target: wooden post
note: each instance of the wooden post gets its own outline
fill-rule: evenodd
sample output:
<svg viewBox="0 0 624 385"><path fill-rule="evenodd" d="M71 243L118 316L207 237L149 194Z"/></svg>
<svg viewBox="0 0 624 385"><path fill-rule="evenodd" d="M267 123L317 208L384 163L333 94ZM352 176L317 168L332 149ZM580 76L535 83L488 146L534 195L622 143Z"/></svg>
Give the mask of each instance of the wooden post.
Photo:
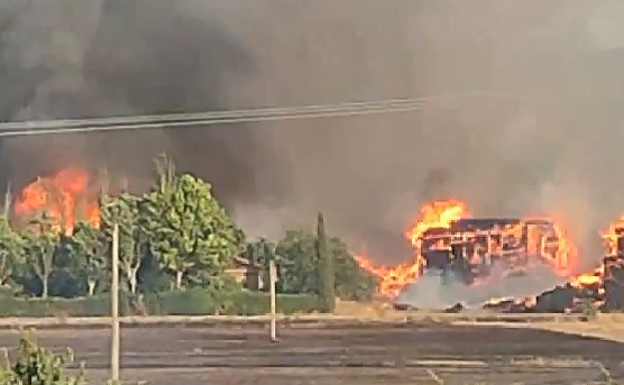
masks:
<svg viewBox="0 0 624 385"><path fill-rule="evenodd" d="M119 270L118 266L119 262L119 227L116 222L113 229L112 244L112 273L111 296L111 327L112 331L111 336L111 381L119 381L120 361L120 334L119 311Z"/></svg>
<svg viewBox="0 0 624 385"><path fill-rule="evenodd" d="M276 287L275 289L276 281L276 268L274 260L271 259L269 263L270 297L270 309L271 313L270 320L270 338L272 342L277 342L276 331Z"/></svg>

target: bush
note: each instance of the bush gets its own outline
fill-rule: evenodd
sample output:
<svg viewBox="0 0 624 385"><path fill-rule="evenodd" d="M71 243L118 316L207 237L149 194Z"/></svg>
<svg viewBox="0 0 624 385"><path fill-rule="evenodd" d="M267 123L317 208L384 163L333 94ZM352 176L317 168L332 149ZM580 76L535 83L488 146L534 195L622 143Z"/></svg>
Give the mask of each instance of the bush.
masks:
<svg viewBox="0 0 624 385"><path fill-rule="evenodd" d="M109 293L100 295L87 298L67 299L55 298L44 300L36 298L29 298L29 299L9 297L0 297L0 317L40 317L85 316L110 316L111 302ZM120 312L122 315L129 314L129 303L127 297L122 294L120 302Z"/></svg>
<svg viewBox="0 0 624 385"><path fill-rule="evenodd" d="M203 315L210 314L233 315L262 315L270 312L270 296L266 293L242 290L232 292L218 293L202 289L192 289L183 291L162 293L146 297L145 304L150 315ZM312 312L318 310L318 301L315 295L277 295L277 309L279 313L290 314L297 312Z"/></svg>
<svg viewBox="0 0 624 385"><path fill-rule="evenodd" d="M214 295L207 290L195 289L181 291L157 293L144 296L144 305L149 315L202 315L215 314L218 307L218 302Z"/></svg>
<svg viewBox="0 0 624 385"><path fill-rule="evenodd" d="M228 315L258 315L270 313L270 296L266 293L243 290L229 291L217 291L205 289L189 289L181 291L146 294L140 300L132 299L128 294L122 294L120 300L120 315L127 315L136 314L137 302L141 305L141 312L150 315L211 315L215 314ZM66 299L27 299L8 296L0 296L0 317L76 317L109 316L111 307L109 293L86 298ZM318 298L313 295L296 295L278 294L277 299L277 311L284 314L303 313L308 313L318 310Z"/></svg>
<svg viewBox="0 0 624 385"><path fill-rule="evenodd" d="M38 346L33 336L28 334L21 336L20 345L20 354L15 363L8 362L4 367L0 368L0 383L8 385L80 385L86 384L82 371L75 376L69 376L65 374L66 365L73 362L73 355L69 348L65 355L56 355L48 350Z"/></svg>

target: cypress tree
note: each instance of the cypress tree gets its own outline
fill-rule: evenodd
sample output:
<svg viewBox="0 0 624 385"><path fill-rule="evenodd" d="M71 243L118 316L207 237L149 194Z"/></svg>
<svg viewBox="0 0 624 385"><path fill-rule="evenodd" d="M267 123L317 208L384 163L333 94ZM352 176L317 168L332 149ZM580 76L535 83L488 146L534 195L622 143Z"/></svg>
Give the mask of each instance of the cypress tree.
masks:
<svg viewBox="0 0 624 385"><path fill-rule="evenodd" d="M333 312L335 308L335 278L333 257L329 248L329 243L325 231L323 214L319 212L317 222L317 239L316 246L318 266L319 286L319 299L322 311L329 312Z"/></svg>

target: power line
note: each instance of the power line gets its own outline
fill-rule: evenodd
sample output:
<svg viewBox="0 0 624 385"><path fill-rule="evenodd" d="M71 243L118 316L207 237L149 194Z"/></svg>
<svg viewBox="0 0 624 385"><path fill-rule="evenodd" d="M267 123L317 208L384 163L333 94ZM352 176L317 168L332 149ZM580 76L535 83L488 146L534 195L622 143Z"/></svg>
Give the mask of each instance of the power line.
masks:
<svg viewBox="0 0 624 385"><path fill-rule="evenodd" d="M407 112L421 110L425 102L457 99L474 98L495 100L524 101L516 96L488 90L476 89L418 98L390 99L378 101L358 102L351 102L335 104L325 104L291 107L281 107L246 109L192 113L167 114L155 115L139 115L122 117L11 122L0 123L0 137L6 137L111 131L177 127L203 126L219 124L226 124L304 119L347 117L361 115Z"/></svg>
<svg viewBox="0 0 624 385"><path fill-rule="evenodd" d="M191 113L156 115L145 115L124 117L64 120L13 122L0 123L0 137L54 134L77 133L175 127L183 127L222 124L320 118L343 117L361 115L404 112L420 110L422 106L429 98L420 98L416 99L404 99L386 100L374 102L359 102L291 107L265 108L197 113Z"/></svg>
<svg viewBox="0 0 624 385"><path fill-rule="evenodd" d="M10 130L40 128L49 128L60 127L65 128L88 125L105 125L139 123L191 120L199 120L215 118L223 118L257 116L311 112L317 112L347 110L365 108L379 108L424 102L432 98L424 98L401 99L392 99L368 102L351 102L335 104L324 104L287 107L277 107L231 110L227 111L217 111L194 113L185 113L150 115L138 115L126 117L95 118L89 119L71 119L36 121L10 122L0 123L0 130Z"/></svg>

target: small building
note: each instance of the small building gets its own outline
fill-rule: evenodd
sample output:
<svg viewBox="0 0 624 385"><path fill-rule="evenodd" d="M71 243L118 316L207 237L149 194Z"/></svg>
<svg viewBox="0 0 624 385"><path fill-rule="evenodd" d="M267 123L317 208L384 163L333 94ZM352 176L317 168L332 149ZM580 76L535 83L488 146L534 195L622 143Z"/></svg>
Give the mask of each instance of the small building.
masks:
<svg viewBox="0 0 624 385"><path fill-rule="evenodd" d="M225 273L228 274L234 278L236 282L243 285L247 289L256 291L260 290L264 287L262 270L262 266L249 260L246 258L239 256L235 256L230 267L225 270Z"/></svg>

